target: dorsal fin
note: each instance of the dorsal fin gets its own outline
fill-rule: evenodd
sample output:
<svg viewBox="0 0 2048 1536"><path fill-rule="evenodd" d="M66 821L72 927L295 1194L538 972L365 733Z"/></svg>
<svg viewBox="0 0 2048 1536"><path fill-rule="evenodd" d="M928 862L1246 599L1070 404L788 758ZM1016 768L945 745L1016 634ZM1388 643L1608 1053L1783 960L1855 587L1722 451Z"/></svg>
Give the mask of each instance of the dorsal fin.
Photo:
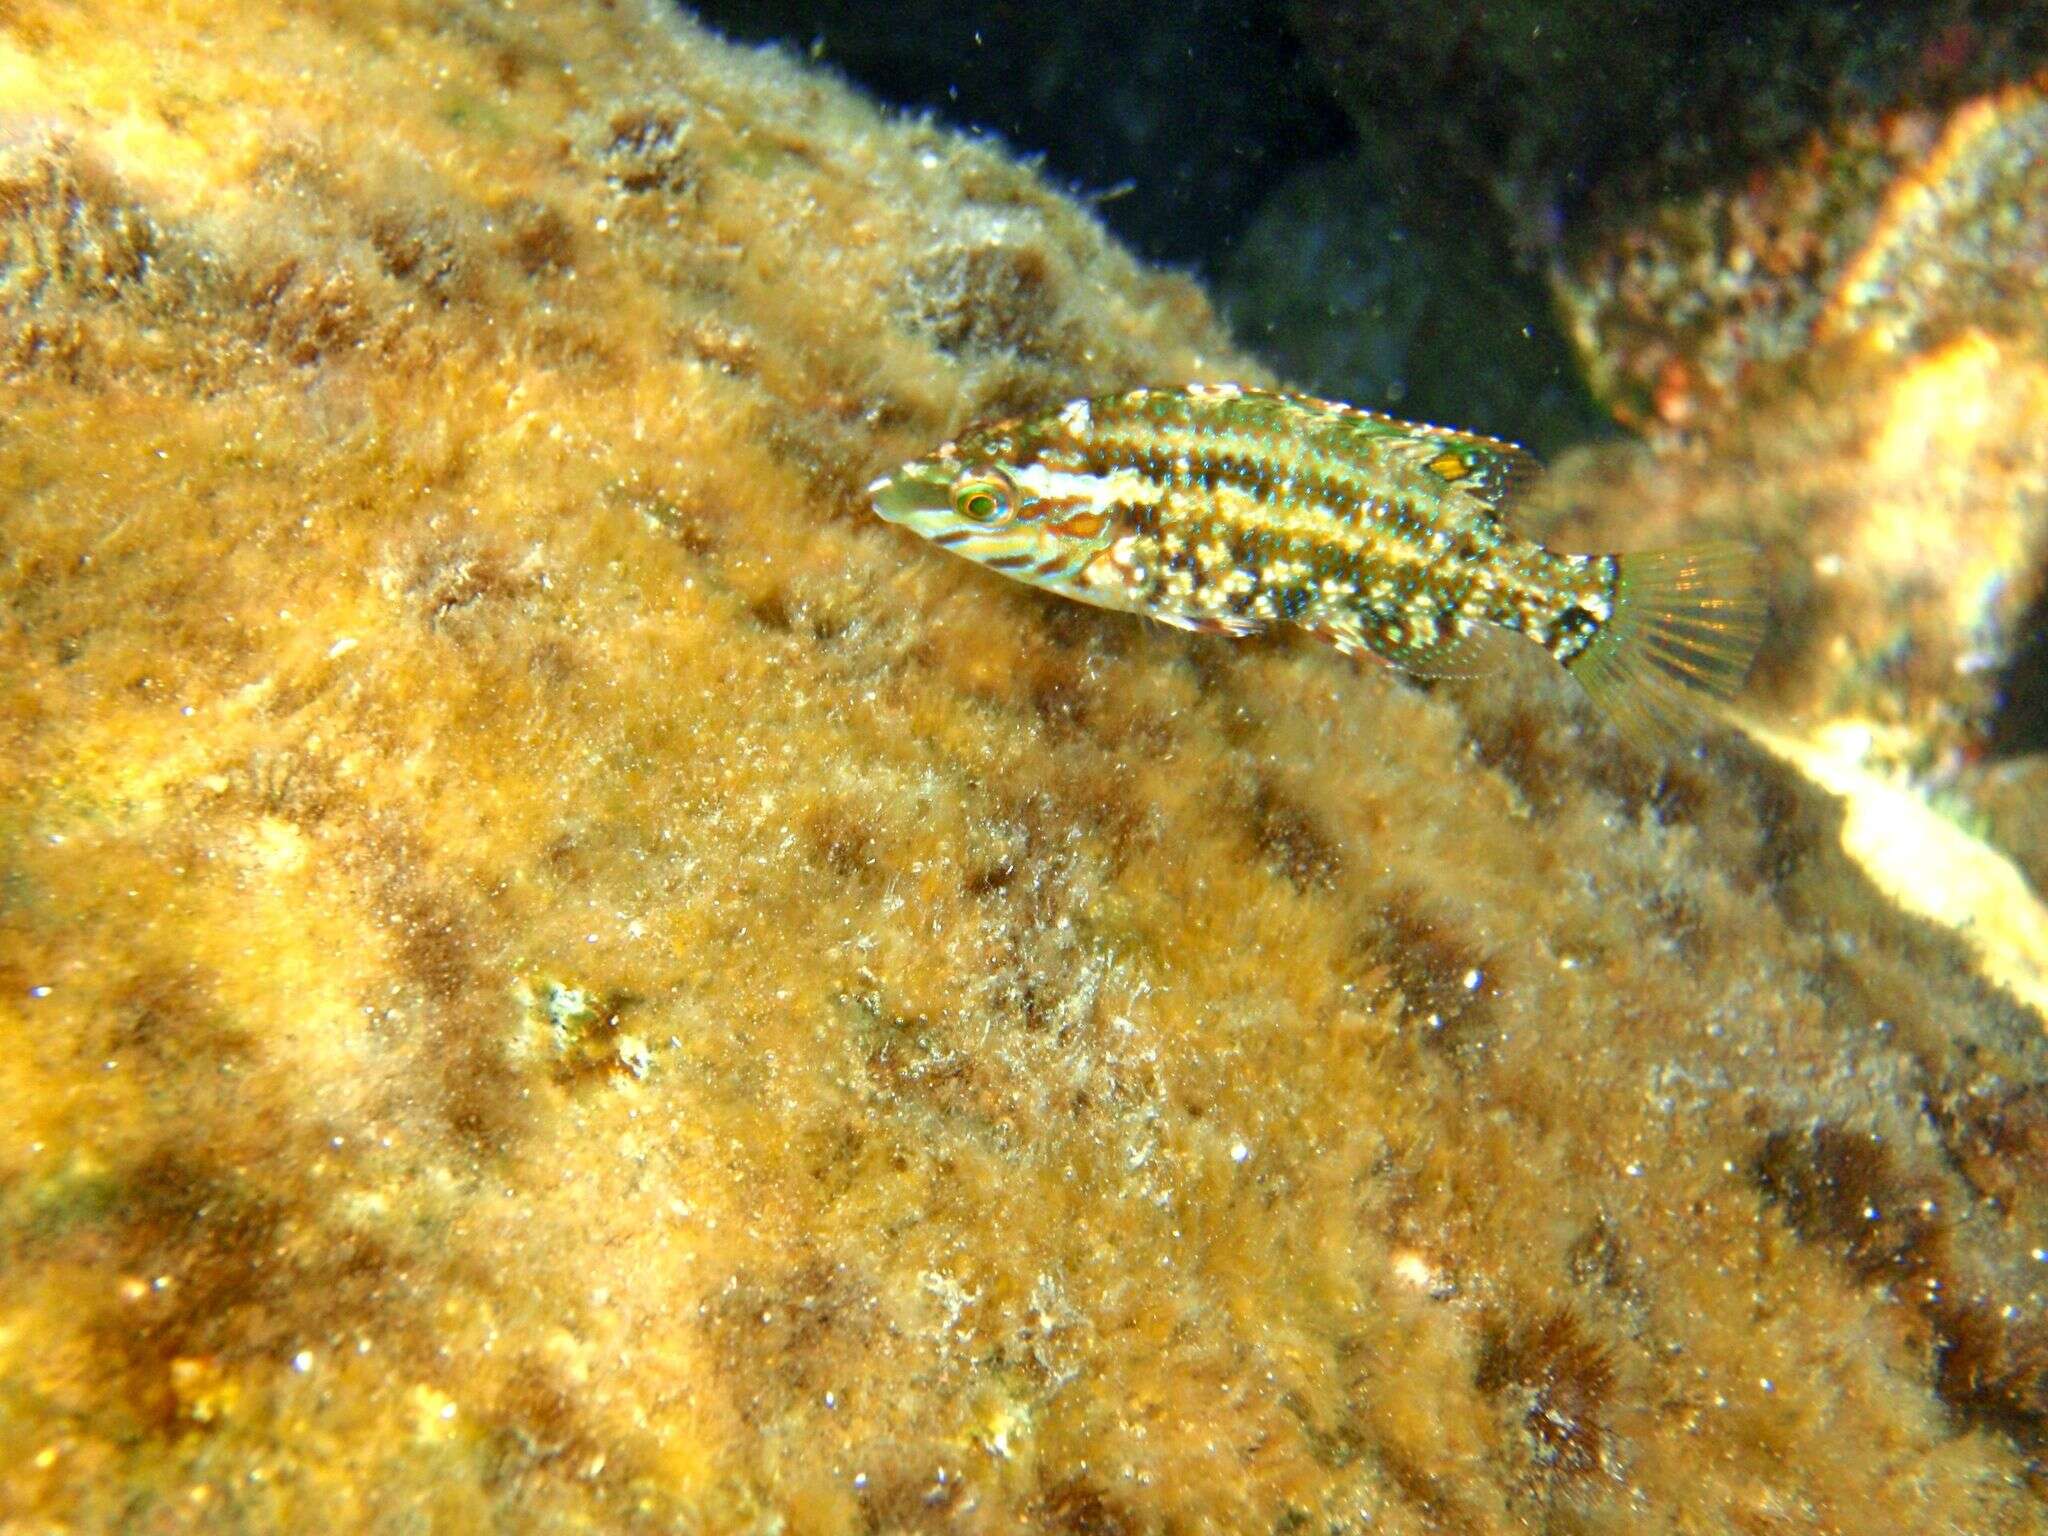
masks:
<svg viewBox="0 0 2048 1536"><path fill-rule="evenodd" d="M1505 518L1543 473L1541 464L1530 454L1516 445L1481 436L1433 428L1419 428L1412 447L1405 450L1422 471L1480 501L1497 516Z"/></svg>
<svg viewBox="0 0 2048 1536"><path fill-rule="evenodd" d="M1466 495L1495 516L1505 519L1544 472L1540 460L1519 445L1489 436L1415 422L1358 407L1306 397L1293 397L1304 419L1297 426L1328 452L1383 462L1399 461Z"/></svg>

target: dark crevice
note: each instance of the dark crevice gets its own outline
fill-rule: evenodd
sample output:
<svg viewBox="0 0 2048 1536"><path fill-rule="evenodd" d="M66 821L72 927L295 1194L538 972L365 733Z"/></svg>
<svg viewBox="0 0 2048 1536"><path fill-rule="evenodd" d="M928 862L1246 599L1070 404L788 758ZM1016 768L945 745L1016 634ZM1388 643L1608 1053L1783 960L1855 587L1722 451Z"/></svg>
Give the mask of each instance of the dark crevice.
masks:
<svg viewBox="0 0 2048 1536"><path fill-rule="evenodd" d="M1988 731L1987 756L1994 760L2005 760L2048 751L2048 582L2043 587L2014 629L2018 638L1999 683L1999 704Z"/></svg>

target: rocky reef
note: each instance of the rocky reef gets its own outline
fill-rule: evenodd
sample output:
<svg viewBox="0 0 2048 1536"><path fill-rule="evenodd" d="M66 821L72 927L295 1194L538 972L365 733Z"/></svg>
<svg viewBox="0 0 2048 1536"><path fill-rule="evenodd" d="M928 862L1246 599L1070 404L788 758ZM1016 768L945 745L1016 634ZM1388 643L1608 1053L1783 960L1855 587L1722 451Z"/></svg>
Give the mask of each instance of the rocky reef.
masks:
<svg viewBox="0 0 2048 1536"><path fill-rule="evenodd" d="M2040 1531L2048 1528L2048 1054L2038 993L1959 911L1912 904L1870 864L1865 802L1803 758L1824 664L1874 620L1793 542L1773 541L1779 623L1750 722L1667 764L1631 756L1540 657L1497 677L1425 686L1306 647L1197 638L1053 601L946 558L868 516L859 488L972 417L1144 381L1255 376L1189 281L1140 267L1082 209L993 147L882 113L830 77L639 4L512 8L470 0L169 8L16 0L0 17L0 1177L0 1529L40 1530ZM1896 339L1894 388L1846 418L1791 415L1692 463L1622 447L1575 457L1556 479L1581 533L1770 529L1741 453L1836 508L1840 571L1895 557L1915 531L1904 488L1946 460L1904 410L1976 387L1983 465L2032 475L2001 425L2048 387L2019 342L1990 332ZM1799 479L1852 432L1876 480ZM1980 813L2009 830L2039 821L2009 792ZM1908 686L1901 721L1940 713Z"/></svg>

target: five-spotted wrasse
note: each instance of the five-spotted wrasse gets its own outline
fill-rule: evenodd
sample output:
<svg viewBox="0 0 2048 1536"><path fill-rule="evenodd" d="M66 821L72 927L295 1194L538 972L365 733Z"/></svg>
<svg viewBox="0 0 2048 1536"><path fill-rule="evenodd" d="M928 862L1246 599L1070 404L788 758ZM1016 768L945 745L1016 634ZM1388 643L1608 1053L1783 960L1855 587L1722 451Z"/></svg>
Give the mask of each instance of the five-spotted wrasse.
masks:
<svg viewBox="0 0 2048 1536"><path fill-rule="evenodd" d="M1147 615L1185 629L1236 636L1294 626L1350 655L1366 651L1420 676L1465 676L1482 669L1492 636L1518 632L1545 648L1636 743L1669 749L1697 728L1700 703L1736 690L1761 640L1764 610L1755 550L1729 542L1634 554L1561 554L1514 532L1514 507L1541 469L1525 450L1495 439L1402 420L1299 394L1204 383L1077 400L1045 416L980 425L871 485L876 513L986 567L1079 601Z"/></svg>

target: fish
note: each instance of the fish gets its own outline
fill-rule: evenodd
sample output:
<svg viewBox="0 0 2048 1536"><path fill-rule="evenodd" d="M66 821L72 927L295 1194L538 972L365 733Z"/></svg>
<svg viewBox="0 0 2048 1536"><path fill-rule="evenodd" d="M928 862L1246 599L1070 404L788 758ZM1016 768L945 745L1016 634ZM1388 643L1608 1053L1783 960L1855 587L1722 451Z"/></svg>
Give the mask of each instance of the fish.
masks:
<svg viewBox="0 0 2048 1536"><path fill-rule="evenodd" d="M873 511L957 556L1071 600L1147 616L1180 629L1237 638L1285 628L1424 677L1471 676L1495 664L1499 636L1526 636L1562 665L1627 738L1649 752L1671 752L1698 733L1705 711L1740 688L1763 637L1765 612L1758 551L1731 541L1636 553L1578 554L1555 551L1518 531L1518 510L1542 472L1536 457L1509 441L1402 419L1302 393L1201 382L1077 399L1045 414L979 424L868 486Z"/></svg>

